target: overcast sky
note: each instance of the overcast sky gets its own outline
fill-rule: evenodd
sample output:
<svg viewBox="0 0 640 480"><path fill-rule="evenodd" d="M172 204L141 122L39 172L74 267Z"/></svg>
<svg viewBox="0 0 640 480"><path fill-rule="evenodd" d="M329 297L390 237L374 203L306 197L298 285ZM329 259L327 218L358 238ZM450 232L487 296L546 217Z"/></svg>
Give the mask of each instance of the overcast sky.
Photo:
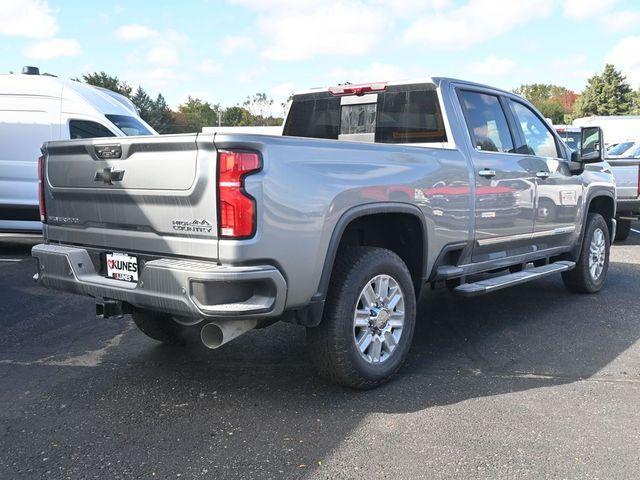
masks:
<svg viewBox="0 0 640 480"><path fill-rule="evenodd" d="M312 2L289 0L76 1L70 0L0 0L0 72L17 71L26 64L65 78L100 70L117 75L134 86L140 84L152 94L162 92L173 107L191 95L230 106L259 91L281 100L294 90L339 83L414 78L422 76L450 76L478 81L509 89L528 82L556 83L580 91L588 78L608 61L623 69L637 89L640 85L640 1L604 0L374 0L364 1L316 0Z"/></svg>

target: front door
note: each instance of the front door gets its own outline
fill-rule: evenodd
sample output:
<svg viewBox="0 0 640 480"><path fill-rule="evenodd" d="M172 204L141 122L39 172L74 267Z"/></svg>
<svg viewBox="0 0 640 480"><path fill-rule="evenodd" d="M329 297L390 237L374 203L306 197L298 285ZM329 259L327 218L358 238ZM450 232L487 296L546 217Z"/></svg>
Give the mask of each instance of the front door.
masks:
<svg viewBox="0 0 640 480"><path fill-rule="evenodd" d="M531 236L534 228L535 174L529 162L523 161L523 155L516 153L514 137L507 120L506 104L500 96L490 92L463 89L459 91L459 97L463 110L473 147L471 151L475 178L475 241L472 257L473 263L503 258L531 251Z"/></svg>
<svg viewBox="0 0 640 480"><path fill-rule="evenodd" d="M569 159L565 158L565 149L561 147L558 140L549 127L528 105L509 98L508 103L514 117L516 145L517 149L528 153L531 168L535 170L537 189L533 239L538 251L573 243L578 233L575 226L579 224L578 217L581 213L583 188L579 177L571 174L569 167Z"/></svg>

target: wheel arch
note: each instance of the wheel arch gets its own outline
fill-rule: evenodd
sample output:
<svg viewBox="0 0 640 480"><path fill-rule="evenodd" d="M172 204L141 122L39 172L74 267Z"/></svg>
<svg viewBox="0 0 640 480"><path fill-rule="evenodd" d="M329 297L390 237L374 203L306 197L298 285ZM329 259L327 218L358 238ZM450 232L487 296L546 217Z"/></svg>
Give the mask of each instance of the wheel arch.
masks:
<svg viewBox="0 0 640 480"><path fill-rule="evenodd" d="M415 239L419 241L420 251L417 260L417 264L407 265L412 275L417 297L426 279L426 271L428 255L427 240L427 227L424 215L417 206L405 203L383 202L353 207L343 213L333 229L328 246L317 290L303 316L298 318L297 322L309 326L319 325L323 312L324 304L334 267L336 258L341 246L344 246L345 233L349 234L349 228L367 219L380 218L381 215L386 215L390 218L405 219L411 219L414 225L418 228ZM407 264L406 257L396 251ZM370 246L381 246L370 244Z"/></svg>

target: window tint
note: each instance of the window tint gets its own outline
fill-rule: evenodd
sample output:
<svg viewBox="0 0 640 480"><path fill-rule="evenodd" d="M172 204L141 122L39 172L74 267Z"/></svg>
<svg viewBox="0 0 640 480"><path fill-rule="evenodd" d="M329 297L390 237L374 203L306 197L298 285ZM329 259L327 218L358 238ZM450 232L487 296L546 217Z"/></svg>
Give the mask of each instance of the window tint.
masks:
<svg viewBox="0 0 640 480"><path fill-rule="evenodd" d="M70 136L71 139L80 139L102 137L111 137L115 136L112 132L102 125L96 122L81 120L72 120L69 122Z"/></svg>
<svg viewBox="0 0 640 480"><path fill-rule="evenodd" d="M340 97L316 96L312 96L301 99L294 99L289 112L283 132L284 136L294 136L314 138L334 139L338 139L340 124Z"/></svg>
<svg viewBox="0 0 640 480"><path fill-rule="evenodd" d="M105 115L105 117L117 126L125 135L129 136L152 135L152 133L139 121L135 118L131 116L121 115Z"/></svg>
<svg viewBox="0 0 640 480"><path fill-rule="evenodd" d="M436 90L426 90L422 87L418 88L408 86L406 90L395 91L391 89L388 91L378 95L378 113L376 133L376 142L385 143L422 143L445 142L447 139Z"/></svg>
<svg viewBox="0 0 640 480"><path fill-rule="evenodd" d="M513 112L516 118L516 123L520 129L525 145L518 145L518 150L529 154L546 157L560 157L554 137L545 123L528 107L518 102L509 100Z"/></svg>
<svg viewBox="0 0 640 480"><path fill-rule="evenodd" d="M460 96L462 103L466 113L468 126L475 148L483 151L506 152L513 152L513 143L504 111L497 96L482 93L466 91L461 91Z"/></svg>
<svg viewBox="0 0 640 480"><path fill-rule="evenodd" d="M341 105L341 97L334 97L325 92L321 93L301 96L294 99L282 135L316 138L338 139L339 134L366 134L375 133L375 141L381 143L430 143L447 141L445 129L436 91L431 89L426 85L416 84L412 85L390 86L387 91L378 93L377 103L350 105Z"/></svg>

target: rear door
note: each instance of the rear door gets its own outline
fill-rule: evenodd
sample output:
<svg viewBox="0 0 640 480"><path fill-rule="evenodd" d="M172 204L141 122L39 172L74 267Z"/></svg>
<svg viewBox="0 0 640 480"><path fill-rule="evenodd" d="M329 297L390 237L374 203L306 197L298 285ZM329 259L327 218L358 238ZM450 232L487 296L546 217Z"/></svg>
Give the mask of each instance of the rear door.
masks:
<svg viewBox="0 0 640 480"><path fill-rule="evenodd" d="M501 258L529 251L534 222L533 206L535 197L535 177L530 164L526 158L516 152L514 136L508 118L509 114L503 98L498 94L490 91L460 88L458 94L465 118L472 146L470 152L474 168L475 184L475 242L472 258L473 262L479 262Z"/></svg>
<svg viewBox="0 0 640 480"><path fill-rule="evenodd" d="M565 151L547 123L536 112L523 102L510 98L507 102L513 115L517 151L525 152L531 167L535 172L535 179L537 186L534 232L534 245L540 250L567 245L573 242L582 203L583 188L579 177L571 173Z"/></svg>
<svg viewBox="0 0 640 480"><path fill-rule="evenodd" d="M216 168L216 154L212 135L189 134L145 137L120 137L54 142L46 145L46 202L49 240L126 252L145 252L157 254L217 258Z"/></svg>

